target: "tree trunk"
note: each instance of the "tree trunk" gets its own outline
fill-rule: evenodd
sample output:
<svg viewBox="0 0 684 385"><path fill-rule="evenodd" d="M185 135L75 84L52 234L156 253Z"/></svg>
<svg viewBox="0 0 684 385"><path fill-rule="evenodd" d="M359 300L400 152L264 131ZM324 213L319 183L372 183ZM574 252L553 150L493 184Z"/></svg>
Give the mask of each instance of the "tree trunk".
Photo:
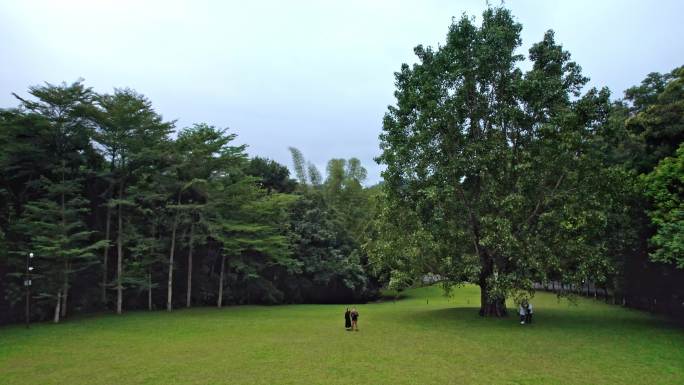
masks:
<svg viewBox="0 0 684 385"><path fill-rule="evenodd" d="M118 214L117 251L117 303L116 310L117 314L122 314L122 280L123 254L123 239L122 235L123 231L122 210L122 205L118 204L117 210ZM123 180L120 184L119 193L119 199L123 199Z"/></svg>
<svg viewBox="0 0 684 385"><path fill-rule="evenodd" d="M191 221L190 233L189 240L189 244L187 274L187 290L186 307L191 307L192 283L192 278L193 256L193 248L194 226L194 221Z"/></svg>
<svg viewBox="0 0 684 385"><path fill-rule="evenodd" d="M60 319L60 315L61 311L60 307L61 305L61 293L62 292L58 291L57 296L57 301L55 307L53 322L55 323L59 323Z"/></svg>
<svg viewBox="0 0 684 385"><path fill-rule="evenodd" d="M66 316L67 304L69 285L68 278L68 273L70 268L70 264L66 261L65 262L65 275L63 285L62 294L63 292L62 300L60 305L61 313L61 318L65 318Z"/></svg>
<svg viewBox="0 0 684 385"><path fill-rule="evenodd" d="M103 262L102 281L102 289L101 298L102 304L107 305L107 270L108 264L109 242L110 238L111 216L111 208L108 204L107 209L106 218L105 235L105 239L108 243L104 250Z"/></svg>
<svg viewBox="0 0 684 385"><path fill-rule="evenodd" d="M507 310L505 302L505 298L492 298L487 291L487 287L480 286L481 294L481 306L479 312L480 316L501 317L507 316Z"/></svg>
<svg viewBox="0 0 684 385"><path fill-rule="evenodd" d="M222 255L221 260L220 276L219 283L219 293L218 298L217 307L220 308L222 307L223 291L224 271L225 261L225 255Z"/></svg>
<svg viewBox="0 0 684 385"><path fill-rule="evenodd" d="M147 279L148 277L148 310L151 311L152 309L152 286L151 271L150 273L148 269Z"/></svg>
<svg viewBox="0 0 684 385"><path fill-rule="evenodd" d="M65 257L64 264L64 279L62 291L63 295L63 298L59 305L60 309L61 316L63 319L66 315L67 302L69 281L69 257ZM66 238L67 237L66 222L66 215L65 194L63 190L60 195L61 195L61 219L63 236ZM62 186L65 184L65 171L66 163L63 159L61 172ZM55 321L58 322L59 320Z"/></svg>
<svg viewBox="0 0 684 385"><path fill-rule="evenodd" d="M487 280L493 275L494 267L493 258L482 251L481 257L480 257L482 269L479 278L479 284L481 292L481 304L479 312L479 315L485 317L503 317L507 315L507 311L505 302L505 298L497 297L496 298L491 295Z"/></svg>
<svg viewBox="0 0 684 385"><path fill-rule="evenodd" d="M167 285L167 311L172 311L172 296L173 274L173 270L175 247L176 236L178 224L178 218L179 214L177 211L174 217L174 221L172 227L171 248L169 258L168 278Z"/></svg>

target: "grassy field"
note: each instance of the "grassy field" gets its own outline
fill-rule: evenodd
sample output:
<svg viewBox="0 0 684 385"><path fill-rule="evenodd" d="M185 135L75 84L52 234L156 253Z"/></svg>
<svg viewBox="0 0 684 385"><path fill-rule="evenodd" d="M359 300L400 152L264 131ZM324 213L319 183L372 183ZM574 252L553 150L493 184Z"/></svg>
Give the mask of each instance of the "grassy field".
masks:
<svg viewBox="0 0 684 385"><path fill-rule="evenodd" d="M35 325L28 331L19 326L0 328L0 384L396 384L684 384L684 330L648 314L584 299L574 305L545 293L538 294L533 301L536 312L535 324L521 326L513 316L506 319L482 319L475 314L480 292L474 287L459 288L453 298L444 298L437 286L410 290L407 298L400 301L358 306L360 332L348 332L343 329L343 307L330 305L248 306L219 309L206 308L165 312L134 312L121 316L108 315L70 321L60 325L45 324Z"/></svg>

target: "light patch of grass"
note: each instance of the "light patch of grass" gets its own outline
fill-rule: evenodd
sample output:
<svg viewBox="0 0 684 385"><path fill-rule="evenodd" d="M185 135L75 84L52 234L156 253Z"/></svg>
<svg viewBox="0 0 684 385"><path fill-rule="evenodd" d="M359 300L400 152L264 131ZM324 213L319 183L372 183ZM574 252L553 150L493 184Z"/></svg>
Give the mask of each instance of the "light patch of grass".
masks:
<svg viewBox="0 0 684 385"><path fill-rule="evenodd" d="M358 305L360 332L346 332L343 327L344 305L245 306L220 309L204 308L166 312L132 312L122 316L108 315L71 320L61 325L35 324L29 331L17 326L0 328L0 384L401 384L684 384L684 331L662 319L645 313L581 298L576 305L559 300L552 294L540 293L534 298L535 324L522 326L514 315L504 319L482 319L477 314L479 288L467 286L455 290L453 298L445 298L437 286L407 290L405 300Z"/></svg>

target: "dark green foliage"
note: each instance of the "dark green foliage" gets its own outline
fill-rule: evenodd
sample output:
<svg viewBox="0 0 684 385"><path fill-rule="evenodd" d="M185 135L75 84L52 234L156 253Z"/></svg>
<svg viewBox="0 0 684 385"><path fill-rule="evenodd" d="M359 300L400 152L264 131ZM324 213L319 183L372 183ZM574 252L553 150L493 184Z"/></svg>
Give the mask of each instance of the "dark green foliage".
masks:
<svg viewBox="0 0 684 385"><path fill-rule="evenodd" d="M366 293L368 281L361 264L358 244L354 240L349 232L340 221L338 213L328 205L320 194L313 193L304 196L297 200L292 207L290 230L294 252L301 267L301 278L288 283L287 288L289 296L294 302L328 302L343 303L361 299Z"/></svg>
<svg viewBox="0 0 684 385"><path fill-rule="evenodd" d="M322 182L322 177L316 167L309 163L308 177L311 189L304 186L301 190L303 197L295 206L292 216L291 228L296 250L295 254L304 259L305 272L310 278L310 284L305 286L306 292L317 292L315 298L306 293L300 294L302 288L296 289L294 296L299 301L325 301L342 302L357 299L374 297L377 287L377 281L363 273L370 269L366 252L362 245L369 240L368 227L375 209L373 197L378 188L364 188L362 184L366 177L366 171L356 158L346 159L332 159L328 162L326 179ZM301 152L294 148L290 148L295 168L306 162Z"/></svg>
<svg viewBox="0 0 684 385"><path fill-rule="evenodd" d="M642 179L646 189L645 193L653 202L653 209L649 211L649 216L656 228L656 232L651 241L654 247L654 252L650 255L654 261L675 264L677 268L684 269L684 143L681 143L675 157L669 157L662 159L652 172L646 175Z"/></svg>
<svg viewBox="0 0 684 385"><path fill-rule="evenodd" d="M684 272L677 268L677 238L682 236L678 225L680 211L677 207L677 184L682 172L677 170L676 150L684 138L684 96L682 79L684 74L680 66L667 74L651 73L640 84L627 90L624 99L614 103L609 122L603 134L605 143L603 151L609 164L621 166L627 173L621 183L631 196L625 203L624 213L619 220L626 225L621 228L629 230L611 232L613 247L610 252L615 261L616 273L612 284L625 303L631 306L682 315L684 310L681 305L684 300Z"/></svg>
<svg viewBox="0 0 684 385"><path fill-rule="evenodd" d="M248 161L244 146L233 145L235 135L205 124L197 124L171 137L175 122L165 122L147 98L129 89L116 89L112 94L98 95L79 82L68 85L31 87L31 99L20 98L20 108L0 111L0 322L20 320L24 303L23 280L25 256L34 251L33 319L64 318L67 309L85 311L112 308L119 313L128 308L173 308L182 304L276 303L310 301L330 302L363 298L367 280L359 259L359 246L336 216L340 215L320 198L323 180L319 172L300 155L298 174L305 183L314 186L321 217L300 211L303 203L313 198L292 194L298 188L285 166L260 157ZM364 176L361 166L356 164L356 175ZM351 201L362 207L362 197ZM356 191L364 190L358 180Z"/></svg>
<svg viewBox="0 0 684 385"><path fill-rule="evenodd" d="M680 67L667 74L651 73L639 86L628 89L625 93L625 100L630 113L625 123L629 139L631 157L629 166L640 173L646 173L653 169L660 160L669 156L673 156L680 143L684 140L684 67Z"/></svg>
<svg viewBox="0 0 684 385"><path fill-rule="evenodd" d="M253 157L249 162L245 170L245 174L259 178L258 182L262 188L265 188L269 194L274 191L280 193L292 193L294 190L297 182L290 178L290 172L286 167L272 160L258 157Z"/></svg>

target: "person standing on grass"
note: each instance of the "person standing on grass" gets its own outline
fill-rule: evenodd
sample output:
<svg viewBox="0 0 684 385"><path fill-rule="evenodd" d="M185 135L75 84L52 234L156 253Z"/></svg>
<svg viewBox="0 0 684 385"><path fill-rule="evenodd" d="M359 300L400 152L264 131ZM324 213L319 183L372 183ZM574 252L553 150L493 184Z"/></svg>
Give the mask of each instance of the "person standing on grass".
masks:
<svg viewBox="0 0 684 385"><path fill-rule="evenodd" d="M528 304L526 300L524 300L520 303L519 307L520 323L521 325L526 323L525 322L527 317L527 310Z"/></svg>
<svg viewBox="0 0 684 385"><path fill-rule="evenodd" d="M350 331L352 327L351 312L349 308L347 306L345 313L345 329L348 331Z"/></svg>
<svg viewBox="0 0 684 385"><path fill-rule="evenodd" d="M526 301L527 306L526 309L525 319L525 323L530 324L532 323L533 307L531 303L529 303Z"/></svg>
<svg viewBox="0 0 684 385"><path fill-rule="evenodd" d="M356 330L358 333L358 320L359 314L356 308L354 307L350 313L352 325L352 330Z"/></svg>

